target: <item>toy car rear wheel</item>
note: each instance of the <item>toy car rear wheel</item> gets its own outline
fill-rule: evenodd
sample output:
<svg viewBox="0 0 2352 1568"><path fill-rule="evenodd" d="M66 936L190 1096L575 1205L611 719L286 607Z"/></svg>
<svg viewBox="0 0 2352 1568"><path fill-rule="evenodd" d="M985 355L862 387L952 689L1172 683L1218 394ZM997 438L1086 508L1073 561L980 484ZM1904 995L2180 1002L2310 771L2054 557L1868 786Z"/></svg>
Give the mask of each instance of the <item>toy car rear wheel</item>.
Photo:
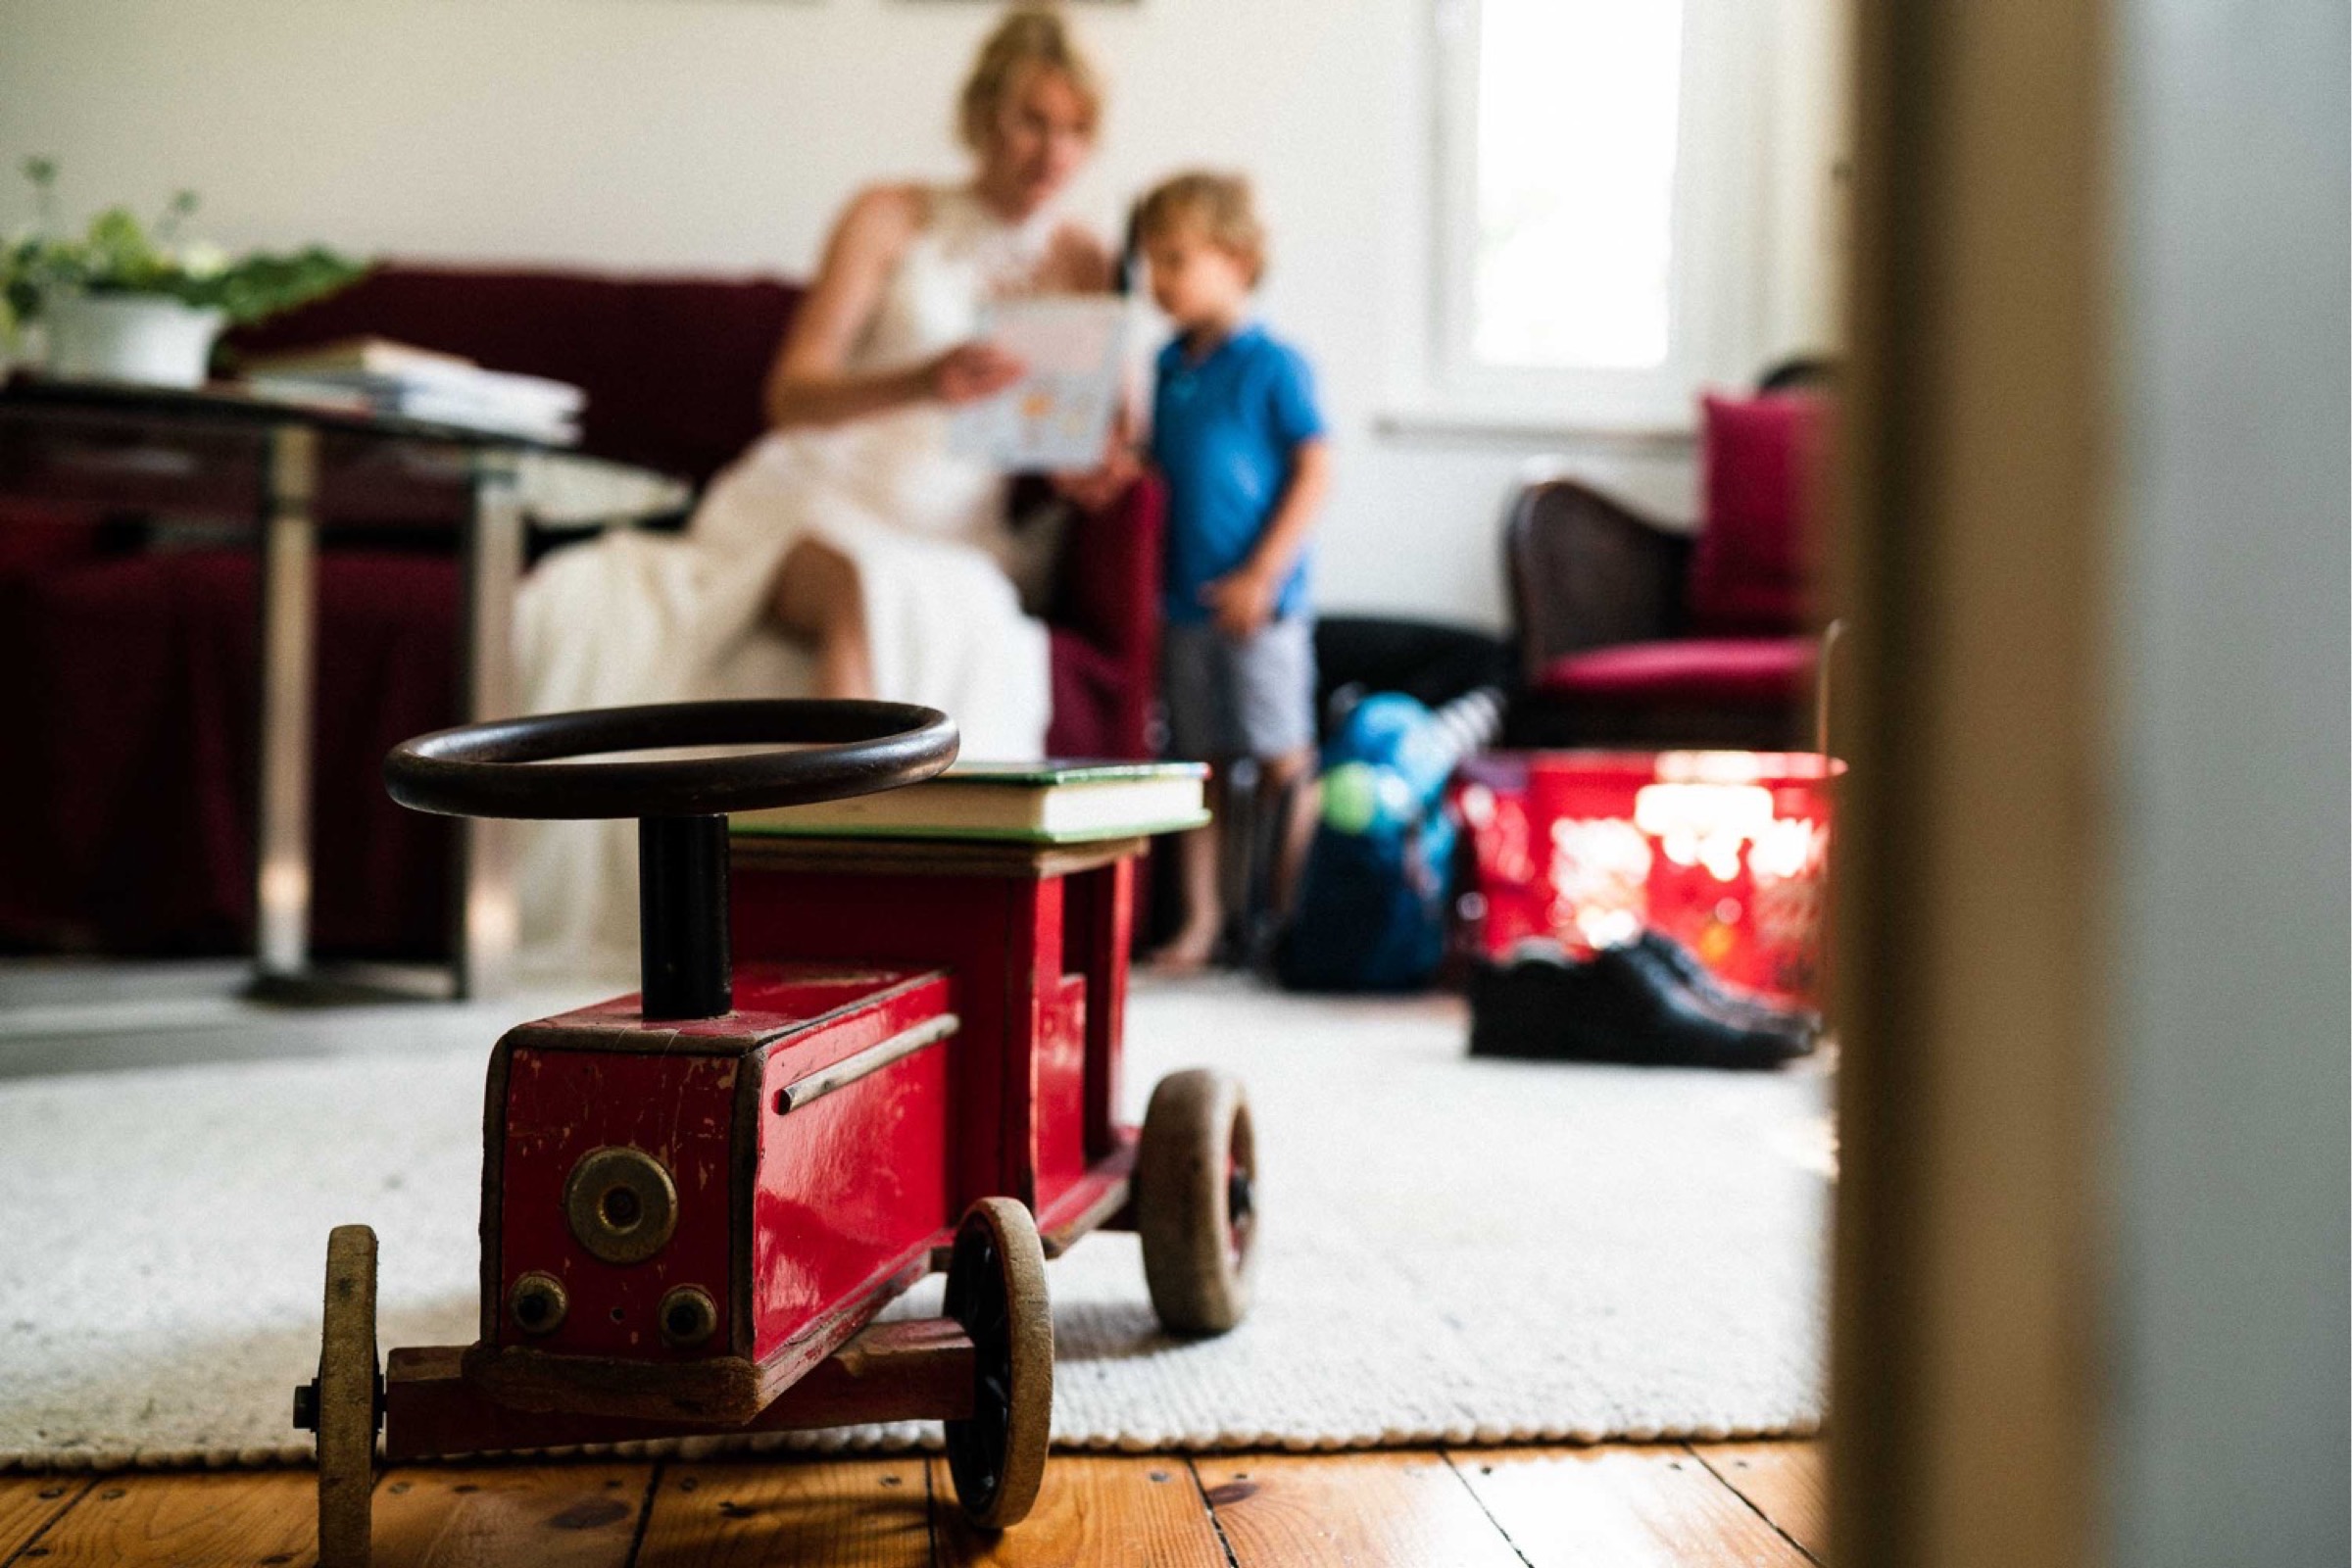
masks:
<svg viewBox="0 0 2352 1568"><path fill-rule="evenodd" d="M1135 1174L1134 1207L1149 1290L1156 1315L1169 1333L1195 1337L1221 1334L1237 1325L1249 1308L1256 1230L1256 1165L1253 1129L1246 1093L1238 1079L1212 1070L1195 1069L1169 1075L1155 1086L1143 1125Z"/></svg>
<svg viewBox="0 0 2352 1568"><path fill-rule="evenodd" d="M975 1405L970 1419L946 1422L946 1453L960 1505L970 1522L983 1529L1001 1530L1021 1520L1033 1505L1041 1484L1051 1437L1054 1343L1042 1246L1030 1211L1018 1200L1002 1197L980 1200L966 1211L956 1236L946 1284L945 1310L970 1335L976 1349Z"/></svg>
<svg viewBox="0 0 2352 1568"><path fill-rule="evenodd" d="M382 1393L375 1339L377 1241L370 1227L354 1225L334 1228L328 1239L320 1354L317 1381L296 1394L296 1422L316 1431L318 1472L318 1549L321 1568L367 1568L370 1558L371 1511L376 1437L381 1424Z"/></svg>

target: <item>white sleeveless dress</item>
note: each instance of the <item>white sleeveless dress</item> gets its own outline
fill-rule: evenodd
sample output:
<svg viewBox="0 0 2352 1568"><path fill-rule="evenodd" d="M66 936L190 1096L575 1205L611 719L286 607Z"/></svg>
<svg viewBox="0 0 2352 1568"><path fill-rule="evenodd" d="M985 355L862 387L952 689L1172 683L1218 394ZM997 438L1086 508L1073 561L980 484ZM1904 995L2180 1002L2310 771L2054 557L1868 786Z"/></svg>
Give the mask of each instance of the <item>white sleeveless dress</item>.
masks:
<svg viewBox="0 0 2352 1568"><path fill-rule="evenodd" d="M1047 631L1021 608L1039 600L1051 556L1051 529L1008 526L1004 475L948 448L949 412L926 404L834 426L768 433L711 482L683 535L618 533L549 556L522 585L517 607L516 657L521 705L526 712L700 699L808 696L814 684L811 652L783 633L769 613L775 571L794 541L817 535L857 562L877 696L940 708L958 723L965 758L1015 759L1042 756L1050 706ZM1016 226L995 218L966 190L928 192L926 220L892 271L875 317L849 360L853 372L900 369L972 337L987 300L1036 291L1054 219L1048 214ZM559 823L527 827L519 872L523 948L542 961L574 962L629 952L636 945L635 830L632 823Z"/></svg>

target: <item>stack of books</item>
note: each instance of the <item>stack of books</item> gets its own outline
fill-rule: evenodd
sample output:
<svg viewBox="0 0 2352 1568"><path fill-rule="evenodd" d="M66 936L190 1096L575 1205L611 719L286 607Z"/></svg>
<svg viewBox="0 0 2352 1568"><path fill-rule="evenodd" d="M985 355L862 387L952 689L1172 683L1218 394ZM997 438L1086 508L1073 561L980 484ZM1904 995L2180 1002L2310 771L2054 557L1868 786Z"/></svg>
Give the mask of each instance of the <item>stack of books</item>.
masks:
<svg viewBox="0 0 2352 1568"><path fill-rule="evenodd" d="M375 338L360 338L250 358L245 367L247 387L256 397L313 407L393 416L511 435L551 444L576 444L586 394L576 386L543 377L487 369L463 357Z"/></svg>
<svg viewBox="0 0 2352 1568"><path fill-rule="evenodd" d="M731 831L747 835L987 840L1039 844L1071 844L1188 830L1209 820L1204 805L1205 766L1184 762L1050 760L1015 763L961 762L928 781L874 793L801 806L733 813Z"/></svg>

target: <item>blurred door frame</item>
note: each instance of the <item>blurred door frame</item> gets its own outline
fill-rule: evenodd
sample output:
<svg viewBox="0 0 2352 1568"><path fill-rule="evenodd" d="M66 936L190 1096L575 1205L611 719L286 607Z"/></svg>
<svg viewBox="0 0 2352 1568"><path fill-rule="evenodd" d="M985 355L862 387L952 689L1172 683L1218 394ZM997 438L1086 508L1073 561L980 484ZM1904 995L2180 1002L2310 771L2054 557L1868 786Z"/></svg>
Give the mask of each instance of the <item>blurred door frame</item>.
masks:
<svg viewBox="0 0 2352 1568"><path fill-rule="evenodd" d="M1845 1568L2336 1563L2352 1560L2352 24L2340 0L1857 0L1858 121L1841 601L1855 644L1841 677L1838 742L1855 785L1839 811L1840 1179L1834 1289L1831 1560Z"/></svg>
<svg viewBox="0 0 2352 1568"><path fill-rule="evenodd" d="M1838 600L1853 638L1834 747L1850 760L1855 789L1839 809L1840 1168L1835 1271L1831 1444L1833 1560L1844 1565L1961 1564L2068 1568L2096 1560L2102 1500L2094 1374L2101 1231L2097 1186L2103 930L2096 919L2105 806L2102 533L2107 443L2107 0L2001 0L1961 6L1856 0L1857 153L1848 299L1852 356Z"/></svg>

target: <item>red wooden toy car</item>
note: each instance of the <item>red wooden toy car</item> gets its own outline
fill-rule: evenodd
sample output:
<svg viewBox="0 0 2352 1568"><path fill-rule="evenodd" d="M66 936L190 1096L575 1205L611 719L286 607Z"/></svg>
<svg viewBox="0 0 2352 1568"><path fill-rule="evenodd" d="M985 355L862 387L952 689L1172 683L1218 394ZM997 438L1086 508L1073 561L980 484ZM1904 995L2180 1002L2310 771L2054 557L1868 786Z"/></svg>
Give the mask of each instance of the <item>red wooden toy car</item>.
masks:
<svg viewBox="0 0 2352 1568"><path fill-rule="evenodd" d="M1049 1446L1054 1349L1043 1262L1097 1227L1140 1230L1148 1287L1163 1326L1181 1335L1223 1332L1246 1310L1254 1214L1252 1127L1239 1084L1207 1071L1177 1073L1157 1085L1141 1133L1115 1120L1135 839L1075 846L798 840L739 840L731 866L725 813L888 788L934 774L955 757L955 727L935 710L880 703L715 703L548 715L448 730L405 744L385 764L394 798L428 812L530 817L640 817L643 993L511 1029L490 1056L484 1129L480 1338L474 1346L393 1349L379 1371L374 1340L375 1237L363 1225L330 1236L319 1373L295 1393L295 1422L318 1435L321 1562L366 1563L378 1434L387 1459L939 1418L960 1505L984 1528L1017 1522L1035 1499ZM884 1305L932 1269L947 1272L943 1318L872 1322ZM591 755L716 746L771 748L715 758L565 761Z"/></svg>

